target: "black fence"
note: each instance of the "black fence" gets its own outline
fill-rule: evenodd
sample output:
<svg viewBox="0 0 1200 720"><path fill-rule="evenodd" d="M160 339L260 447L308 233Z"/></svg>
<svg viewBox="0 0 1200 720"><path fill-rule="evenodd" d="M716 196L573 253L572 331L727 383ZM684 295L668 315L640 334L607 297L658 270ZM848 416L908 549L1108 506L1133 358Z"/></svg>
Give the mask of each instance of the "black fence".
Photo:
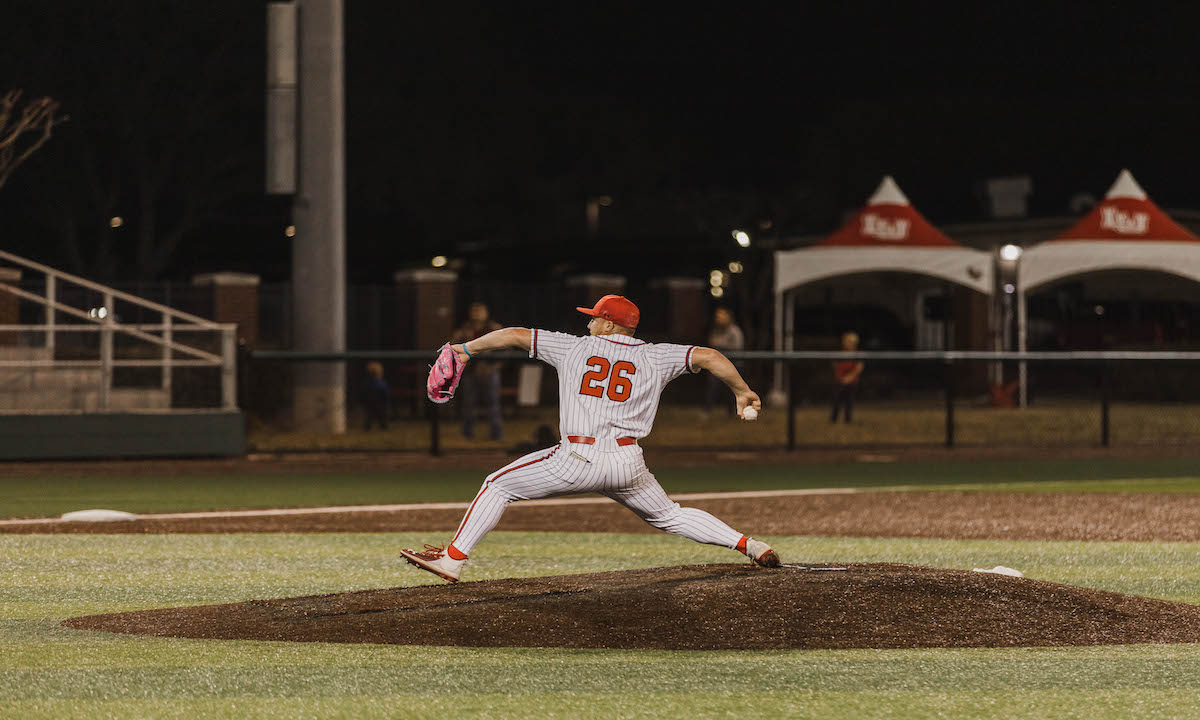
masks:
<svg viewBox="0 0 1200 720"><path fill-rule="evenodd" d="M742 422L732 415L732 394L707 373L682 376L666 388L652 435L642 444L657 447L744 450L760 448L892 448L925 446L1090 447L1200 444L1200 352L1075 352L1071 353L905 352L820 352L745 352L728 354L765 403L758 422ZM424 398L424 381L435 351L367 351L336 354L260 351L244 359L240 399L255 423L250 442L261 449L304 450L304 439L289 438L290 374L296 363L345 363L347 380L347 409L351 430L343 439L323 439L321 448L442 451L521 446L557 432L557 377L546 365L535 388L521 368L532 363L523 353L495 353L487 358L501 362L501 421L505 427L503 443L490 440L487 408L479 405L476 437L467 439L461 397L440 407ZM382 363L391 390L390 430L365 434L360 389L370 360ZM833 362L861 361L866 366L853 394L849 417L842 406L834 418L833 401L837 393ZM1022 393L1022 365L1026 379Z"/></svg>

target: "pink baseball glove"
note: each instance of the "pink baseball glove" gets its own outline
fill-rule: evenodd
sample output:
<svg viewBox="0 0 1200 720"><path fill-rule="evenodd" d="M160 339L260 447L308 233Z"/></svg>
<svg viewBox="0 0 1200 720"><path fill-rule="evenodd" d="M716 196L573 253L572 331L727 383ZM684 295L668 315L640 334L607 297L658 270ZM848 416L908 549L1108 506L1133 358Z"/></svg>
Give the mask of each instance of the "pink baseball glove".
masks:
<svg viewBox="0 0 1200 720"><path fill-rule="evenodd" d="M442 346L435 363L431 366L427 382L427 396L432 402L440 404L448 402L453 396L458 386L465 368L465 363L461 362L449 343Z"/></svg>

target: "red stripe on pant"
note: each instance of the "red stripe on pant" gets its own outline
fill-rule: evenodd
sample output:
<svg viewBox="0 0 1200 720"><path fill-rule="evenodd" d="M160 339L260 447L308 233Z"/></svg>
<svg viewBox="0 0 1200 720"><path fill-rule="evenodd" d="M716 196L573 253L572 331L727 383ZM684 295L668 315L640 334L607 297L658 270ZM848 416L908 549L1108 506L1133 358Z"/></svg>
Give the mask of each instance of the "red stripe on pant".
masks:
<svg viewBox="0 0 1200 720"><path fill-rule="evenodd" d="M474 509L480 497L487 490L491 483L509 472L549 459L562 446L557 446L544 456L505 470L491 478L486 482L472 503L460 524L455 536L449 545L454 545L457 541L466 523Z"/></svg>
<svg viewBox="0 0 1200 720"><path fill-rule="evenodd" d="M580 436L570 435L566 437L569 443L592 445L596 443L596 438L588 436ZM626 446L636 444L637 439L631 436L627 436L614 439L618 446Z"/></svg>

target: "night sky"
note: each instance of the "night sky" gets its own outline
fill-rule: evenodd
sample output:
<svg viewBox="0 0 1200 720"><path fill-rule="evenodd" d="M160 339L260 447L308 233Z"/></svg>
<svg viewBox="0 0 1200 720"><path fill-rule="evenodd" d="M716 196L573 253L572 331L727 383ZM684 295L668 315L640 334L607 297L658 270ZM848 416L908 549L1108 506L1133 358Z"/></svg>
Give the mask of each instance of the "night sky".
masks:
<svg viewBox="0 0 1200 720"><path fill-rule="evenodd" d="M983 218L982 180L1022 173L1033 177L1032 215L1063 215L1078 191L1100 196L1121 167L1128 167L1163 207L1200 209L1198 120L1200 57L1194 46L1195 14L1183 3L692 3L686 6L559 3L401 3L346 0L348 263L351 282L388 282L393 269L426 264L435 253L460 259L465 276L537 276L590 270L699 275L725 251L733 226L784 236L829 232L872 191L884 173L892 174L927 217L939 225ZM0 9L0 88L59 98L71 120L0 191L5 248L104 280L186 279L197 272L234 268L280 281L289 274L288 201L263 194L264 6L251 1L7 0ZM614 198L601 212L599 238L588 237L584 209L589 197ZM107 221L115 214L127 222L115 233Z"/></svg>

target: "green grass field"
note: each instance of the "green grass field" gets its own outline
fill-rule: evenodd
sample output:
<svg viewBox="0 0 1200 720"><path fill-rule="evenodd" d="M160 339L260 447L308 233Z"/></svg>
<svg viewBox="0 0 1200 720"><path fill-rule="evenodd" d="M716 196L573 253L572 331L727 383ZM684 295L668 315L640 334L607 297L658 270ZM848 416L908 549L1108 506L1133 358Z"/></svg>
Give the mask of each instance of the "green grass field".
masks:
<svg viewBox="0 0 1200 720"><path fill-rule="evenodd" d="M0 717L435 717L439 716L730 717L1008 717L1018 714L1106 717L1184 717L1200 687L1200 646L1046 649L712 653L470 649L158 639L69 630L56 625L63 618L81 614L426 583L426 578L396 562L395 548L426 539L412 534L329 535L13 536L0 538ZM788 557L840 561L894 561L962 568L999 563L1020 568L1032 577L1200 603L1200 544L1006 542L813 538L771 538ZM729 553L668 537L577 534L499 533L491 537L471 572L474 579L731 560Z"/></svg>
<svg viewBox="0 0 1200 720"><path fill-rule="evenodd" d="M83 614L422 584L433 580L397 561L397 548L432 539L418 534L328 534L128 535L0 535L0 718L167 717L810 717L817 718L1200 717L1200 645L897 651L664 652L485 649L187 640L137 637L64 629L59 621ZM962 569L1003 564L1034 578L1200 604L1200 544L768 537L787 559L817 562L901 562ZM468 499L482 477L472 474L383 476L103 478L71 477L0 481L0 516L39 515L98 505L138 510ZM1200 473L1194 460L1002 462L747 466L744 477L731 478L730 468L661 468L656 472L671 491L845 485L882 485L1095 491L1200 492ZM732 553L663 535L504 532L491 535L475 554L467 580L735 561Z"/></svg>

